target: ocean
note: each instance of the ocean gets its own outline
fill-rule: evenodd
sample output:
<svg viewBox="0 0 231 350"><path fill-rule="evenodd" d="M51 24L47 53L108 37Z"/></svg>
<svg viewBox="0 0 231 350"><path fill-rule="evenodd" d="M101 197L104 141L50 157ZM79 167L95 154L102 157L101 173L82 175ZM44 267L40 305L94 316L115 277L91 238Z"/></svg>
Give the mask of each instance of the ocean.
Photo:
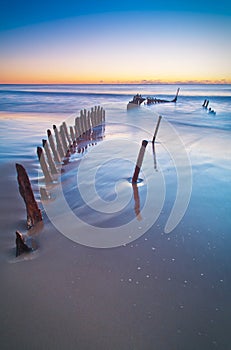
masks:
<svg viewBox="0 0 231 350"><path fill-rule="evenodd" d="M2 177L1 200L1 247L0 252L2 291L1 304L1 349L41 348L146 350L213 349L228 350L230 346L229 326L230 322L231 260L230 256L231 242L230 232L231 224L231 85L172 84L140 85L101 85L0 85L0 119L1 127L0 150L0 165ZM105 123L94 140L86 144L83 151L74 153L52 184L46 187L51 196L49 201L41 201L39 188L45 186L36 151L46 137L46 130L64 122L71 127L82 109L90 110L94 106L104 107L106 116ZM18 228L26 236L24 203L18 192L15 163L20 163L26 168L44 218L44 227L28 233L39 248L31 254L15 257L15 232ZM145 97L151 96L168 100L173 99L179 86L180 92L176 103L142 105L138 108L127 111L127 103L138 93ZM148 141L137 186L132 185L131 180L142 140ZM154 148L151 143L159 116L162 117ZM207 109L202 106L205 99L210 101Z"/></svg>

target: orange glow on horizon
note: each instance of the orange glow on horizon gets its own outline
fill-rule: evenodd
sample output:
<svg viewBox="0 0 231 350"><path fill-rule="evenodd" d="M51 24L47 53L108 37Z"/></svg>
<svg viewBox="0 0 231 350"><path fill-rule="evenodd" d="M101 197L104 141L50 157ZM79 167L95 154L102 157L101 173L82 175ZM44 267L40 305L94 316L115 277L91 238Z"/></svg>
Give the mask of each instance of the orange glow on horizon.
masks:
<svg viewBox="0 0 231 350"><path fill-rule="evenodd" d="M89 77L83 78L72 78L66 77L68 78L62 77L58 78L52 77L46 77L40 76L42 77L13 77L6 79L0 79L0 84L231 84L231 78L213 78L211 79L195 77L194 78L174 79L162 79L148 78L150 79L127 78L119 77L118 79L112 78L87 78Z"/></svg>
<svg viewBox="0 0 231 350"><path fill-rule="evenodd" d="M0 79L0 84L98 84L102 83L107 84L150 84L161 83L165 84L188 83L209 83L213 84L217 83L226 84L231 84L231 77L222 74L211 72L198 72L196 75L194 70L187 74L187 69L181 70L177 67L173 70L169 67L158 72L158 69L151 69L149 73L147 69L131 69L128 64L124 65L122 68L114 66L103 67L97 64L93 64L86 67L81 65L81 62L78 66L65 64L65 60L56 63L52 66L51 62L47 60L47 64L38 61L28 60L25 62L19 61L17 67L13 64L8 64L8 62L4 62L3 68Z"/></svg>

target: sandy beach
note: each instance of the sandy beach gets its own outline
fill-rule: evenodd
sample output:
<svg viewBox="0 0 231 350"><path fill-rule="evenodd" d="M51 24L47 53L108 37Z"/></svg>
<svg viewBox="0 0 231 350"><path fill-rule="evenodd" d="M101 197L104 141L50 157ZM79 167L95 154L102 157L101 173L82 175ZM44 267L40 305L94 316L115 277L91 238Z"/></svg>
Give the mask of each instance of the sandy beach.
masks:
<svg viewBox="0 0 231 350"><path fill-rule="evenodd" d="M125 111L129 93L113 97L98 93L98 103L105 108L106 116L105 130L102 141L88 147L83 154L73 155L61 178L62 190L72 213L83 221L76 228L76 239L68 239L54 224L50 218L50 209L61 210L58 197L44 205L41 201L39 191L40 166L36 154L36 148L45 136L47 129L65 120L69 126L73 121L73 114L61 108L65 103L65 95L56 115L48 110L45 103L41 103L42 112L37 112L34 106L28 111L1 110L1 118L1 221L0 269L1 283L1 349L33 349L130 350L229 349L230 343L229 327L230 311L230 248L231 244L230 233L230 113L227 108L230 104L230 96L220 98L219 93L209 96L217 113L213 119L201 106L204 97L199 89L197 94L189 88L181 88L182 92L176 105L144 107L132 114ZM15 162L22 164L27 169L35 196L43 215L43 224L31 229L28 234L38 247L34 252L15 257L15 230L27 234L25 205L18 191ZM142 139L151 140L159 113L163 116L155 149L155 164L150 141L147 147L142 172L143 185L138 188L141 220L137 219L133 189L127 180L132 174ZM129 229L124 231L127 242L114 247L94 248L94 244L81 243L82 237L91 237L99 231L109 236L114 228L119 231L126 223ZM189 202L181 218L170 233L166 233L166 226L176 198L182 180L182 204L190 191ZM80 96L78 109L95 106L96 96ZM84 187L84 195L90 195L94 185L99 196L84 202L81 191ZM112 212L102 213L104 202L115 206ZM160 213L154 221L155 213L145 209L147 203ZM57 195L57 185L49 188L50 194ZM98 229L91 232L85 224ZM192 189L184 187L186 183L192 185ZM160 199L164 192L163 207ZM147 227L142 234L136 232ZM181 144L182 152L177 152ZM117 209L116 198L120 202ZM131 230L129 222L134 222Z"/></svg>

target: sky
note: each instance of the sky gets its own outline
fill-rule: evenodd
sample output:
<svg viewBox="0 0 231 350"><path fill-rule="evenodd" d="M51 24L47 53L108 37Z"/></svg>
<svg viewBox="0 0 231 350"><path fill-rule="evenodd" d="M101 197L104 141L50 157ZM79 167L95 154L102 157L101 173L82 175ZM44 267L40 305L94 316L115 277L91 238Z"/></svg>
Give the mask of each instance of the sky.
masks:
<svg viewBox="0 0 231 350"><path fill-rule="evenodd" d="M69 0L52 2L43 0L37 1L17 1L3 0L1 5L0 22L0 84L13 83L143 83L208 82L231 83L231 3L227 0L220 0L215 3L207 0L195 0L191 3L184 1L165 1L158 4L152 0L134 1L118 0L114 2L106 0L88 1Z"/></svg>

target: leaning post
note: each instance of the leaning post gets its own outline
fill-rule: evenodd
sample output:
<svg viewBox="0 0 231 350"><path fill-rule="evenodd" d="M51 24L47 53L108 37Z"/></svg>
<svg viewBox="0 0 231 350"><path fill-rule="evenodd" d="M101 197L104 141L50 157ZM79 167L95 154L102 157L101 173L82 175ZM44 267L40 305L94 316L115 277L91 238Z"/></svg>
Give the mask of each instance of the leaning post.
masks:
<svg viewBox="0 0 231 350"><path fill-rule="evenodd" d="M142 143L137 160L135 169L132 179L132 183L136 183L137 182L140 171L142 164L143 160L146 147L148 143L148 141L144 140L143 139Z"/></svg>
<svg viewBox="0 0 231 350"><path fill-rule="evenodd" d="M159 116L156 127L153 138L152 143L155 143L155 141L158 131L161 119L162 119L162 116Z"/></svg>

